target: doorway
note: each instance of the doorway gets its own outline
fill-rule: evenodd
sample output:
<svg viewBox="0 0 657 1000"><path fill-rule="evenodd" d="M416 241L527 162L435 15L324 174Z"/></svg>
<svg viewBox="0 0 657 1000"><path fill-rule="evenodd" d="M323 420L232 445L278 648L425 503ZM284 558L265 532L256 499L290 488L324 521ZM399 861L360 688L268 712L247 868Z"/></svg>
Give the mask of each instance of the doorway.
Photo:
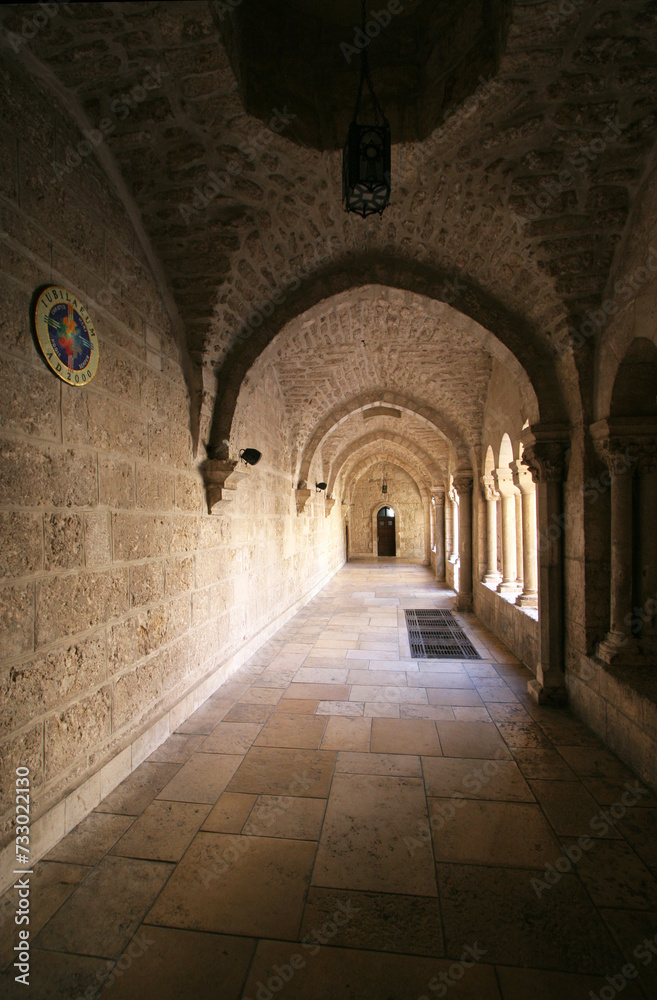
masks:
<svg viewBox="0 0 657 1000"><path fill-rule="evenodd" d="M379 511L377 517L377 552L378 556L394 557L396 553L395 530L395 516L394 509L385 505Z"/></svg>

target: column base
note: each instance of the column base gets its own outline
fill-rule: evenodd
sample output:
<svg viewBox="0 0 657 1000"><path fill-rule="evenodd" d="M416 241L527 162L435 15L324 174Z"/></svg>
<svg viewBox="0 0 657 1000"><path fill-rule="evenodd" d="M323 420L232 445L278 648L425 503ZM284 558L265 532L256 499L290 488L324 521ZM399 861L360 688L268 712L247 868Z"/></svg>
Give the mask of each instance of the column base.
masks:
<svg viewBox="0 0 657 1000"><path fill-rule="evenodd" d="M568 700L567 691L565 687L548 687L544 686L536 679L532 679L527 684L527 689L530 696L537 705L542 705L552 707L564 707Z"/></svg>
<svg viewBox="0 0 657 1000"><path fill-rule="evenodd" d="M497 588L497 592L504 594L518 594L523 589L515 582L501 582Z"/></svg>
<svg viewBox="0 0 657 1000"><path fill-rule="evenodd" d="M465 595L458 594L454 606L457 611L473 611L473 594L463 594Z"/></svg>
<svg viewBox="0 0 657 1000"><path fill-rule="evenodd" d="M635 662L639 655L636 639L620 631L612 630L598 646L595 654L597 659L606 664L628 662Z"/></svg>
<svg viewBox="0 0 657 1000"><path fill-rule="evenodd" d="M492 586L497 587L500 583L502 578L500 573L487 573L483 578L483 583Z"/></svg>
<svg viewBox="0 0 657 1000"><path fill-rule="evenodd" d="M517 606L531 608L538 608L538 593L520 593L515 602Z"/></svg>

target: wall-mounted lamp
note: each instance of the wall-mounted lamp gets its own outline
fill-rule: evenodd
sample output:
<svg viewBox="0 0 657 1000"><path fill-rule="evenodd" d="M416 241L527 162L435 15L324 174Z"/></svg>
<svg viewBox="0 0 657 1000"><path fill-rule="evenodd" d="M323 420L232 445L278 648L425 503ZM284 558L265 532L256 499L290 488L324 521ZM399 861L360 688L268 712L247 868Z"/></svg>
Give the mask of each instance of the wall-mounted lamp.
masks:
<svg viewBox="0 0 657 1000"><path fill-rule="evenodd" d="M256 465L259 461L261 457L261 452L256 449L251 448L247 448L240 451L240 457L245 464L252 466Z"/></svg>
<svg viewBox="0 0 657 1000"><path fill-rule="evenodd" d="M319 492L326 490L327 486L327 482L318 482L320 483L316 483L316 490Z"/></svg>

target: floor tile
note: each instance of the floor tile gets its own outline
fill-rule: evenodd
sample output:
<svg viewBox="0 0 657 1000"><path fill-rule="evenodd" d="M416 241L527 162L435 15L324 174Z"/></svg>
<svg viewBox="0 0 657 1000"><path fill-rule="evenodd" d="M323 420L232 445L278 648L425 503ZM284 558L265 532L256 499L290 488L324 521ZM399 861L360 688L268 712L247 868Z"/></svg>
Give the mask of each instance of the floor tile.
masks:
<svg viewBox="0 0 657 1000"><path fill-rule="evenodd" d="M338 752L335 773L342 772L399 776L421 777L422 773L420 757L406 754L368 753Z"/></svg>
<svg viewBox="0 0 657 1000"><path fill-rule="evenodd" d="M620 837L614 825L605 820L600 806L578 781L558 781L530 779L529 785L558 836Z"/></svg>
<svg viewBox="0 0 657 1000"><path fill-rule="evenodd" d="M576 871L586 887L595 905L599 907L613 907L629 909L657 910L657 880L636 854L629 844L624 841L599 840L592 842L590 849L583 852L576 865Z"/></svg>
<svg viewBox="0 0 657 1000"><path fill-rule="evenodd" d="M301 667L295 673L294 682L301 683L335 684L344 685L347 681L347 677L350 671L346 668Z"/></svg>
<svg viewBox="0 0 657 1000"><path fill-rule="evenodd" d="M427 692L429 704L436 705L467 707L483 707L484 703L476 690L429 688Z"/></svg>
<svg viewBox="0 0 657 1000"><path fill-rule="evenodd" d="M391 1000L417 1000L431 992L429 985L442 973L449 975L450 961L431 958L358 950L307 945L307 949L275 941L261 941L258 946L245 988L245 997L255 998L277 968L286 969L285 1000L362 1000L372 998ZM449 1000L501 1000L492 967L477 965L450 989ZM381 984L385 984L385 995L381 991Z"/></svg>
<svg viewBox="0 0 657 1000"><path fill-rule="evenodd" d="M351 691L350 700L374 703L379 702L405 704L427 704L427 692L424 687L414 688L394 686L383 687L375 686L353 685Z"/></svg>
<svg viewBox="0 0 657 1000"><path fill-rule="evenodd" d="M210 811L210 805L191 802L165 801L155 799L110 851L114 855L162 861L178 861Z"/></svg>
<svg viewBox="0 0 657 1000"><path fill-rule="evenodd" d="M317 709L317 715L328 715L354 717L363 716L365 703L361 702L352 702L346 701L342 702L326 701L319 701ZM295 704L294 699L287 702L291 705Z"/></svg>
<svg viewBox="0 0 657 1000"><path fill-rule="evenodd" d="M620 954L579 879L574 874L565 874L552 886L538 881L538 873L523 869L437 864L437 873L447 953L457 952L464 942L476 941L486 952L485 961L497 964L605 975L619 968Z"/></svg>
<svg viewBox="0 0 657 1000"><path fill-rule="evenodd" d="M299 928L316 846L311 842L262 837L251 837L200 832L194 839L149 913L145 923L256 937L275 937L295 941Z"/></svg>
<svg viewBox="0 0 657 1000"><path fill-rule="evenodd" d="M403 840L427 820L426 803L422 781L414 778L341 773L334 775L311 883L316 886L395 892L429 896L436 896L435 876L430 852L418 852L411 858Z"/></svg>
<svg viewBox="0 0 657 1000"><path fill-rule="evenodd" d="M336 757L335 752L285 749L262 747L253 747L247 754L231 780L228 791L260 794L307 795L311 797L327 797Z"/></svg>
<svg viewBox="0 0 657 1000"><path fill-rule="evenodd" d="M109 972L107 960L94 957L45 951L31 946L31 963L29 984L27 988L21 983L16 982L14 977L16 970L12 968L0 975L0 994L4 1000L19 1000L24 997L46 1000L77 1000L78 997L97 996L107 978Z"/></svg>
<svg viewBox="0 0 657 1000"><path fill-rule="evenodd" d="M321 744L322 749L367 752L370 748L371 720L366 718L330 717Z"/></svg>
<svg viewBox="0 0 657 1000"><path fill-rule="evenodd" d="M372 719L371 751L377 753L441 755L442 751L436 730L436 724L431 720L397 719Z"/></svg>
<svg viewBox="0 0 657 1000"><path fill-rule="evenodd" d="M289 699L309 699L339 701L348 700L350 689L347 685L295 683L289 687L282 697L286 700Z"/></svg>
<svg viewBox="0 0 657 1000"><path fill-rule="evenodd" d="M256 800L257 795L229 792L223 792L202 825L202 830L210 832L231 833L240 833Z"/></svg>
<svg viewBox="0 0 657 1000"><path fill-rule="evenodd" d="M325 889L310 887L301 929L301 940L307 935L312 940L312 931L330 922L338 929L330 943L335 947L370 949L378 951L442 957L444 952L439 902L437 898L396 894ZM339 920L342 913L353 916L352 920ZM338 915L339 923L331 920Z"/></svg>
<svg viewBox="0 0 657 1000"><path fill-rule="evenodd" d="M100 812L92 812L66 836L45 856L44 860L66 862L82 865L93 866L106 854L134 821L134 817Z"/></svg>
<svg viewBox="0 0 657 1000"><path fill-rule="evenodd" d="M177 734L209 734L216 725L221 721L237 699L228 698L210 699L206 702L183 722L176 731Z"/></svg>
<svg viewBox="0 0 657 1000"><path fill-rule="evenodd" d="M315 713L321 714L319 711L319 706L326 703L320 702L316 699L287 699L279 703L274 708L273 715L277 715L280 712L287 714L311 715ZM339 705L344 703L335 703Z"/></svg>
<svg viewBox="0 0 657 1000"><path fill-rule="evenodd" d="M201 753L245 754L258 735L262 727L259 723L242 723L222 722L215 728L211 734L204 739L199 749Z"/></svg>
<svg viewBox="0 0 657 1000"><path fill-rule="evenodd" d="M527 779L566 780L575 779L575 775L557 751L552 749L512 748L513 756L524 775Z"/></svg>
<svg viewBox="0 0 657 1000"><path fill-rule="evenodd" d="M198 748L205 738L204 734L195 734L191 735L174 733L166 740L146 759L151 762L185 763Z"/></svg>
<svg viewBox="0 0 657 1000"><path fill-rule="evenodd" d="M610 989L608 979L597 976L558 972L548 972L544 970L508 968L497 966L497 975L501 987L503 1000L556 1000L589 1000L592 995L598 1000L603 989ZM623 989L623 1000L641 1000L642 996L635 983L629 981Z"/></svg>
<svg viewBox="0 0 657 1000"><path fill-rule="evenodd" d="M37 947L49 950L70 952L107 958L118 958L171 873L172 865L159 862L116 857L107 855L96 867L44 927L34 942Z"/></svg>
<svg viewBox="0 0 657 1000"><path fill-rule="evenodd" d="M514 748L520 747L525 748L551 748L551 744L541 727L532 722L497 722L497 727L500 734L509 747Z"/></svg>
<svg viewBox="0 0 657 1000"><path fill-rule="evenodd" d="M515 762L506 760L485 760L470 758L440 757L423 757L422 762L425 785L427 795L444 798L455 795L465 798L506 801L535 802L534 797L520 770Z"/></svg>
<svg viewBox="0 0 657 1000"><path fill-rule="evenodd" d="M654 998L657 994L657 910L652 911L616 909L602 909L601 913L604 920L623 955L623 962L619 964L617 971L627 962L634 966L637 971L637 982L643 986L647 998Z"/></svg>
<svg viewBox="0 0 657 1000"><path fill-rule="evenodd" d="M256 941L247 937L236 937L143 924L138 930L115 971L112 986L102 992L101 996L110 1000L147 1000L152 997L162 1000L201 1000L216 996L223 1000L240 1000L244 981L256 947ZM216 993L220 983L220 994Z"/></svg>
<svg viewBox="0 0 657 1000"><path fill-rule="evenodd" d="M158 799L190 802L215 803L240 764L242 759L241 755L235 755L204 753L197 753L184 765L158 795Z"/></svg>
<svg viewBox="0 0 657 1000"><path fill-rule="evenodd" d="M481 758L492 759L511 759L511 753L502 739L495 725L475 722L445 722L437 721L436 726L445 756Z"/></svg>
<svg viewBox="0 0 657 1000"><path fill-rule="evenodd" d="M540 869L561 856L562 851L558 842L538 806L527 803L461 799L428 798L434 854L438 862L450 862L460 864L502 865Z"/></svg>
<svg viewBox="0 0 657 1000"><path fill-rule="evenodd" d="M94 811L136 816L142 812L180 769L181 764L144 762L137 767L128 778L124 779L97 807Z"/></svg>
<svg viewBox="0 0 657 1000"><path fill-rule="evenodd" d="M318 840L327 800L297 796L262 796L258 797L242 831L246 835L276 837L303 840Z"/></svg>
<svg viewBox="0 0 657 1000"><path fill-rule="evenodd" d="M256 704L273 705L277 704L283 694L284 689L276 687L264 687L252 685L239 701L240 704Z"/></svg>
<svg viewBox="0 0 657 1000"><path fill-rule="evenodd" d="M223 721L227 723L263 723L268 719L275 707L274 705L251 704L237 703L225 716Z"/></svg>
<svg viewBox="0 0 657 1000"><path fill-rule="evenodd" d="M255 741L255 746L259 746L308 749L318 749L320 745L327 723L326 717L295 714L287 716L282 711L271 716Z"/></svg>

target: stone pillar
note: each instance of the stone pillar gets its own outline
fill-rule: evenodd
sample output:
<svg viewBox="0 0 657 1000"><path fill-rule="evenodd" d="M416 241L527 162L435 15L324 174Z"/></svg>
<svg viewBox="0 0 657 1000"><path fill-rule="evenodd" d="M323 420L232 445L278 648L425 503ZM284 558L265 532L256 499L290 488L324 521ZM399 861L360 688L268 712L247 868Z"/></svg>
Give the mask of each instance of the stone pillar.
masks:
<svg viewBox="0 0 657 1000"><path fill-rule="evenodd" d="M500 593L507 594L517 594L520 589L517 579L516 498L517 489L514 484L511 468L495 470L494 475L496 487L502 498L502 581L497 588Z"/></svg>
<svg viewBox="0 0 657 1000"><path fill-rule="evenodd" d="M565 474L565 453L569 438L565 425L540 425L526 429L521 436L524 449L522 464L528 467L537 486L536 494L538 522L539 556L538 591L539 623L539 658L536 678L528 682L528 691L537 703L563 704L567 699L564 676L564 549L563 482Z"/></svg>
<svg viewBox="0 0 657 1000"><path fill-rule="evenodd" d="M495 481L493 475L483 475L482 480L483 493L486 502L487 524L487 570L483 579L484 583L497 586L501 579L498 567L497 534L497 502L500 496L495 487Z"/></svg>
<svg viewBox="0 0 657 1000"><path fill-rule="evenodd" d="M643 444L639 452L638 468L639 478L639 494L638 498L639 534L638 544L639 560L639 577L638 582L642 624L638 642L643 663L657 664L657 527L655 515L657 511L657 438L652 442Z"/></svg>
<svg viewBox="0 0 657 1000"><path fill-rule="evenodd" d="M472 503L473 477L471 473L465 472L456 474L453 481L459 498L459 558L460 562L459 587L455 608L464 611L471 610L473 605L472 556Z"/></svg>
<svg viewBox="0 0 657 1000"><path fill-rule="evenodd" d="M536 489L530 471L520 462L515 462L512 467L514 482L520 492L522 527L522 537L523 589L516 601L517 605L525 607L538 607L538 581L536 525Z"/></svg>
<svg viewBox="0 0 657 1000"><path fill-rule="evenodd" d="M441 582L445 581L445 546L446 542L445 533L445 487L434 487L432 490L432 500L434 511L434 537L436 556L436 579Z"/></svg>
<svg viewBox="0 0 657 1000"><path fill-rule="evenodd" d="M453 504L451 496L449 494L446 499L445 508L445 543L446 559L453 562L454 550L453 514Z"/></svg>
<svg viewBox="0 0 657 1000"><path fill-rule="evenodd" d="M523 536L522 501L521 493L518 491L516 485L515 502L516 547L516 579L519 587L522 589L524 579Z"/></svg>
<svg viewBox="0 0 657 1000"><path fill-rule="evenodd" d="M632 595L633 569L632 558L633 540L632 495L633 467L628 458L627 448L619 441L608 438L597 441L598 448L608 466L611 476L611 554L610 577L610 626L608 634L598 647L597 655L603 662L611 663L631 641Z"/></svg>

